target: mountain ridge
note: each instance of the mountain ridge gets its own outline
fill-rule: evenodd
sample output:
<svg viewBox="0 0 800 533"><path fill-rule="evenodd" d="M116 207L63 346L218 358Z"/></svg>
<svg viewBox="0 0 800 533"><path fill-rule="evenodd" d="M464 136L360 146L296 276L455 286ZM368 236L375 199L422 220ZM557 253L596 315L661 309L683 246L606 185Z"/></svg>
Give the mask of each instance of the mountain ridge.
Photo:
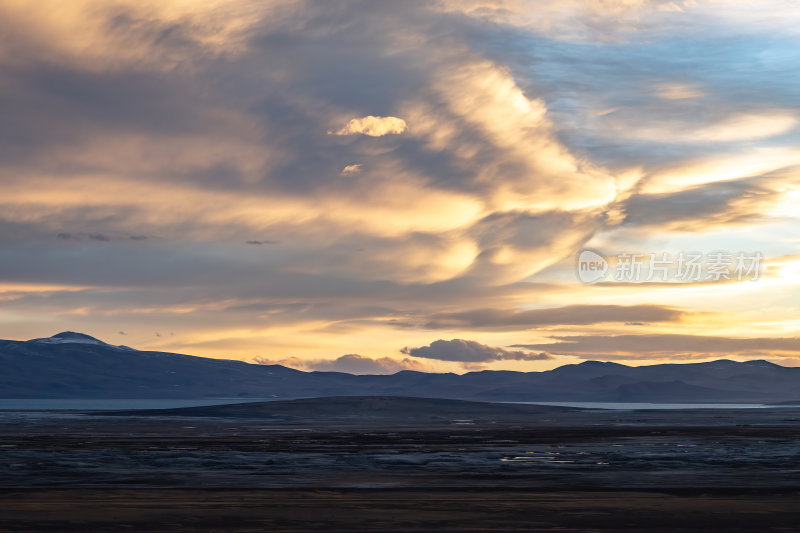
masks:
<svg viewBox="0 0 800 533"><path fill-rule="evenodd" d="M800 368L782 366L763 360L739 362L724 359L702 363L660 364L635 367L613 362L586 361L540 372L482 370L461 374L402 371L389 375L356 375L337 372L307 372L278 365L263 365L228 359L217 359L176 353L140 350L108 344L84 333L62 332L48 338L25 341L0 340L0 398L266 398L283 399L351 395L396 395L484 401L719 402L780 402L797 400L800 384Z"/></svg>

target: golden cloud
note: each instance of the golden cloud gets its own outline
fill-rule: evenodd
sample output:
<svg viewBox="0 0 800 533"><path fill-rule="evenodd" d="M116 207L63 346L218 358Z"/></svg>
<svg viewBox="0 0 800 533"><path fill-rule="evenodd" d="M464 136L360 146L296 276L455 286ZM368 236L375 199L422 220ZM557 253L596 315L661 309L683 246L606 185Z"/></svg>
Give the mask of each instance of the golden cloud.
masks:
<svg viewBox="0 0 800 533"><path fill-rule="evenodd" d="M344 167L340 173L340 175L344 176L348 176L357 174L361 172L362 168L362 164L351 164Z"/></svg>
<svg viewBox="0 0 800 533"><path fill-rule="evenodd" d="M508 69L485 60L476 59L465 64L443 66L428 95L405 104L404 112L414 124L413 135L425 142L432 151L448 153L470 173L474 173L476 185L483 188L491 209L497 211L522 210L526 211L573 210L604 206L614 200L616 193L614 178L602 169L576 157L558 140L543 100L529 98L517 84Z"/></svg>
<svg viewBox="0 0 800 533"><path fill-rule="evenodd" d="M339 136L360 134L374 137L378 137L386 135L398 135L404 133L407 128L406 122L402 119L397 117L366 116L361 118L353 118L342 128L334 133Z"/></svg>

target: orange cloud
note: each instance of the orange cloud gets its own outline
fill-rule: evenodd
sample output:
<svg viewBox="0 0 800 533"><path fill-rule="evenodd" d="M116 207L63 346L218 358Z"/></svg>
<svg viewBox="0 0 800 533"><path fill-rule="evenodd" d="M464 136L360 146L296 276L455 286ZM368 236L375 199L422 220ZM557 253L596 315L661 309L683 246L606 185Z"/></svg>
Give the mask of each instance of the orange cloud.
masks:
<svg viewBox="0 0 800 533"><path fill-rule="evenodd" d="M378 137L386 135L399 135L405 132L407 128L406 122L403 119L395 117L366 116L361 118L353 118L342 128L334 133L339 136L360 134L373 137Z"/></svg>

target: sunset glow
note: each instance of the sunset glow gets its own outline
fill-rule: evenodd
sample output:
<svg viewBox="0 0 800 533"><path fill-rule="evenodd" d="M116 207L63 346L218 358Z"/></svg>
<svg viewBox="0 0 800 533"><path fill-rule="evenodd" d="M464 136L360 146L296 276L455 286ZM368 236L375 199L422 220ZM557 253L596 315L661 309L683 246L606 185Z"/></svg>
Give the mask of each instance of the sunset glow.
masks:
<svg viewBox="0 0 800 533"><path fill-rule="evenodd" d="M0 338L22 340L76 330L117 345L247 361L276 362L306 370L395 371L545 370L589 358L630 364L763 359L800 367L800 3L777 0L761 10L744 1L468 1L360 2L219 0L0 1L0 155ZM677 262L659 279L613 279L621 253L652 254L760 254L758 279L703 279L676 280ZM582 283L576 272L578 254L586 248L608 258L612 273L598 282Z"/></svg>

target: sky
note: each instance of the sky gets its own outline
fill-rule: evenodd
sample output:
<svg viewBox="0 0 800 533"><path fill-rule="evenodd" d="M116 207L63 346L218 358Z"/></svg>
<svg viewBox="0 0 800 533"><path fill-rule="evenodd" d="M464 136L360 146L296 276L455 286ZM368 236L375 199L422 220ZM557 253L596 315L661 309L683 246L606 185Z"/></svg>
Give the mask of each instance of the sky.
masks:
<svg viewBox="0 0 800 533"><path fill-rule="evenodd" d="M73 330L136 348L358 373L390 373L405 369L456 373L487 369L538 371L593 358L630 364L762 359L800 366L800 1L593 0L279 1L223 0L0 0L0 338L22 340ZM588 281L587 256L606 274Z"/></svg>

